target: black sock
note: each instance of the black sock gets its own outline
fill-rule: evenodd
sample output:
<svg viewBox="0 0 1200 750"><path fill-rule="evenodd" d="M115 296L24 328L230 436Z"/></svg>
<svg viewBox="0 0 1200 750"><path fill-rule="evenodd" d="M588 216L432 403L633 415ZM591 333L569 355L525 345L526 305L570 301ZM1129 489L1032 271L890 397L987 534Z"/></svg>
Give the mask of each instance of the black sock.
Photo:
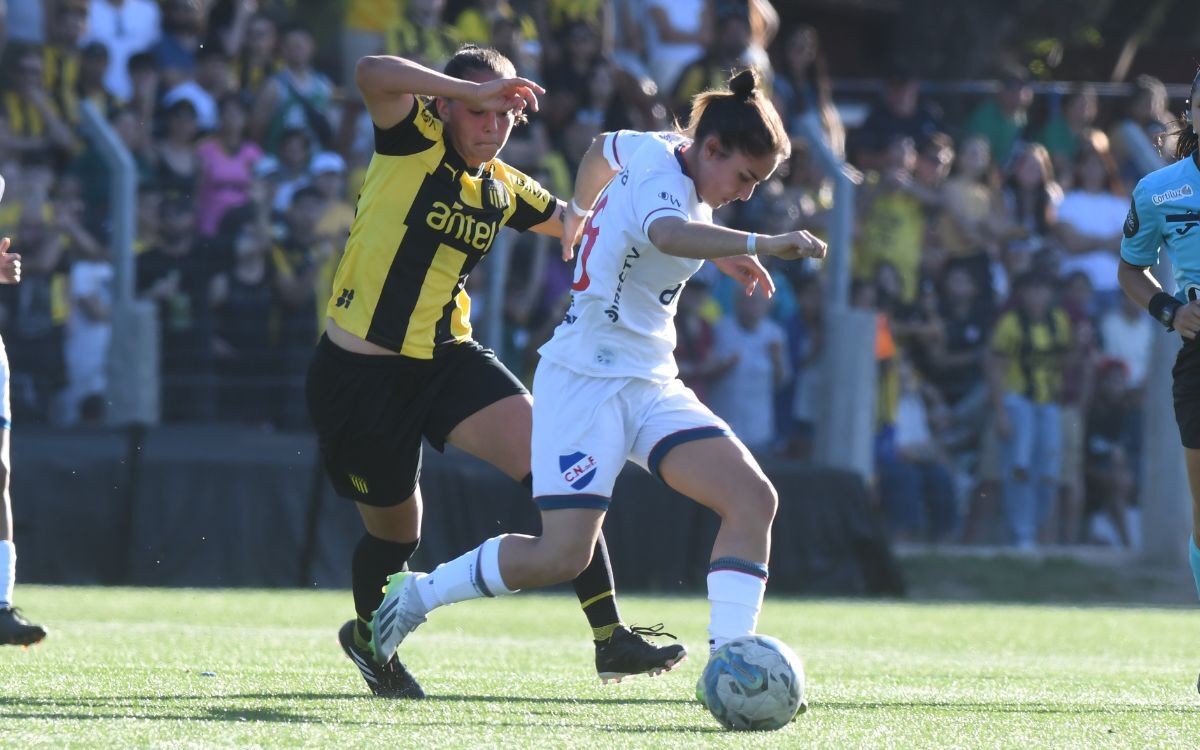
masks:
<svg viewBox="0 0 1200 750"><path fill-rule="evenodd" d="M419 545L419 539L412 542L390 542L365 533L354 550L352 562L352 586L355 608L358 618L356 632L360 645L371 638L366 626L383 598L383 591L389 575L407 569L407 562Z"/></svg>
<svg viewBox="0 0 1200 750"><path fill-rule="evenodd" d="M593 632L594 639L598 641L607 640L617 628L622 625L615 599L615 586L604 535L602 531L596 544L590 565L573 581L573 586Z"/></svg>

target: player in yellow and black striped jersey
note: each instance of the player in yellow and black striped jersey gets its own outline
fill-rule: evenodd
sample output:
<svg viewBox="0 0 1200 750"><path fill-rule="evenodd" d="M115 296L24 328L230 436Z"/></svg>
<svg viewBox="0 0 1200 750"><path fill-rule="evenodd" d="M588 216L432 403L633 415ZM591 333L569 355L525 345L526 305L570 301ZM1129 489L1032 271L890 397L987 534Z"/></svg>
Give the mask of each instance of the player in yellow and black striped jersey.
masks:
<svg viewBox="0 0 1200 750"><path fill-rule="evenodd" d="M491 353L471 338L470 299L464 288L469 272L487 255L501 226L561 237L564 206L537 183L496 158L527 105L536 109L539 85L517 77L511 61L493 50L467 46L457 52L441 74L399 57L365 57L357 65L356 80L375 127L375 151L365 177L355 217L327 307L327 325L310 366L305 392L326 469L339 495L355 501L367 531L353 553L352 584L358 620L345 623L338 638L374 693L391 697L421 697L423 692L393 654L376 654L371 645L372 624L388 574L404 569L419 540L422 499L418 484L423 436L438 451L448 442L487 461L530 488L531 397L522 385ZM682 645L655 646L620 622L605 542L601 535L587 568L574 583L594 635L599 673L660 671L681 658Z"/></svg>
<svg viewBox="0 0 1200 750"><path fill-rule="evenodd" d="M464 288L468 274L489 250L501 225L524 231L549 221L558 205L555 199L536 182L496 159L472 169L443 138L444 123L418 98L406 119L376 136L376 152L368 168L344 256L336 275L327 314L340 328L380 347L417 359L431 359L439 348L463 343L471 337L470 300Z"/></svg>

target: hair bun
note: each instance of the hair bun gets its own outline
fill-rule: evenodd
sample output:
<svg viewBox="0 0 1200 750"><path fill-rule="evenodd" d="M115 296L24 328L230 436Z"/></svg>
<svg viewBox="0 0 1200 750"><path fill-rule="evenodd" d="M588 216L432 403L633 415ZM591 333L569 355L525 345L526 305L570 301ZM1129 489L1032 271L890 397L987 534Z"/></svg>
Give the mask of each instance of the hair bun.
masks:
<svg viewBox="0 0 1200 750"><path fill-rule="evenodd" d="M753 68L748 68L738 73L731 78L729 82L729 91L742 102L751 99L754 95L758 87L758 76Z"/></svg>

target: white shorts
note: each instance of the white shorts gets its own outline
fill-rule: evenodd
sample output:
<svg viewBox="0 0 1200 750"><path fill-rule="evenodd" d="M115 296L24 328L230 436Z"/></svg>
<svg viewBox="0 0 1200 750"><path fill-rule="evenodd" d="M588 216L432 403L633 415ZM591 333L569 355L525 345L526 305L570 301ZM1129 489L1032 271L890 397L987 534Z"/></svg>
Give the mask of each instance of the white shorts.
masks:
<svg viewBox="0 0 1200 750"><path fill-rule="evenodd" d="M660 463L671 449L686 442L715 437L732 437L731 429L677 379L665 384L638 378L600 378L582 375L544 359L537 366L533 389L532 471L534 500L542 510L569 508L589 508L607 510L616 479L629 459L658 476Z"/></svg>

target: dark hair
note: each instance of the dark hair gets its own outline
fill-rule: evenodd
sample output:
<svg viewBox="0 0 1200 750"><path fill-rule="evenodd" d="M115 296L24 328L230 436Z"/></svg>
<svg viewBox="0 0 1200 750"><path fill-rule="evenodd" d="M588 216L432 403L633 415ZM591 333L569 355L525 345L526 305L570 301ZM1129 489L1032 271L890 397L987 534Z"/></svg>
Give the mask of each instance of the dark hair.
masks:
<svg viewBox="0 0 1200 750"><path fill-rule="evenodd" d="M1177 136L1175 155L1177 161L1192 155L1197 149L1199 139L1195 130L1195 125L1191 121L1190 107L1197 94L1197 90L1200 85L1200 69L1198 69L1191 86L1190 95L1187 103L1188 107L1181 116L1179 129L1171 134Z"/></svg>
<svg viewBox="0 0 1200 750"><path fill-rule="evenodd" d="M505 56L493 48L487 47L482 47L472 44L466 44L459 48L446 64L443 73L448 76L462 79L469 71L482 71L495 73L503 77L514 77L516 73L514 64Z"/></svg>
<svg viewBox="0 0 1200 750"><path fill-rule="evenodd" d="M320 191L313 185L308 185L296 190L291 199L291 206L294 206L303 200L312 199L319 201L323 201L324 197Z"/></svg>
<svg viewBox="0 0 1200 750"><path fill-rule="evenodd" d="M153 54L149 52L141 52L130 56L127 62L127 71L131 73L142 71L152 71L157 69L157 63Z"/></svg>
<svg viewBox="0 0 1200 750"><path fill-rule="evenodd" d="M730 79L727 90L707 90L693 97L688 127L680 130L698 144L711 135L716 136L721 146L729 151L739 151L753 157L773 155L786 160L791 154L790 140L777 111L759 88L759 76L753 68L738 72Z"/></svg>
<svg viewBox="0 0 1200 750"><path fill-rule="evenodd" d="M516 77L517 73L514 64L503 54L491 47L482 47L468 43L459 48L446 64L442 73L450 77L462 79L471 71L489 72L507 78ZM527 123L527 116L522 112L515 115L514 122L518 124Z"/></svg>

